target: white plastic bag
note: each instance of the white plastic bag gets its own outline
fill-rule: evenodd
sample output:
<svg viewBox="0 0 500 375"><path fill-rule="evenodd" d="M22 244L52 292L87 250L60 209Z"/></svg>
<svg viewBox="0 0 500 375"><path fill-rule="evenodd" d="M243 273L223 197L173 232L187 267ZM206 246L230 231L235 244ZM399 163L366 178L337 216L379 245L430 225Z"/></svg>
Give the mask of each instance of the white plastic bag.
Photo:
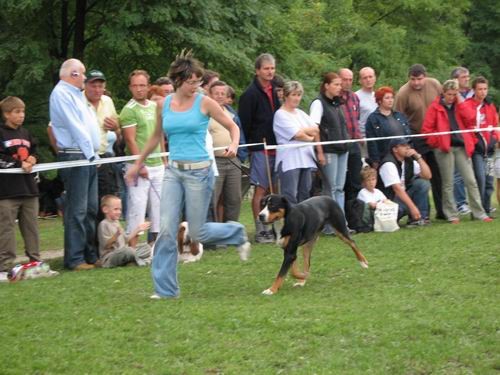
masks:
<svg viewBox="0 0 500 375"><path fill-rule="evenodd" d="M397 221L398 215L398 204L388 200L377 204L374 214L374 232L393 232L398 230L399 228Z"/></svg>

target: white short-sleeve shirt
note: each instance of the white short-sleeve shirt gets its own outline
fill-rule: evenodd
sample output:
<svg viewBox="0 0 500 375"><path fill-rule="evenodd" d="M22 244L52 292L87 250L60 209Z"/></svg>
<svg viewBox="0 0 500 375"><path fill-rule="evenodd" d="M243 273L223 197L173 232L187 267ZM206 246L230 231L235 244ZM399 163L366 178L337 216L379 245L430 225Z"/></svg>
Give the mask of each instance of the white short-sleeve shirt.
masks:
<svg viewBox="0 0 500 375"><path fill-rule="evenodd" d="M387 162L382 165L379 171L380 176L385 187L389 187L396 184L400 184L404 190L405 186L405 173L404 175L405 167L405 161L403 161L401 166L402 170L402 175L400 179L399 175L398 170L395 164L391 162ZM413 167L415 175L419 175L421 171L419 164L415 161L413 161Z"/></svg>
<svg viewBox="0 0 500 375"><path fill-rule="evenodd" d="M294 138L298 131L308 127L317 126L307 114L300 109L296 109L293 113L280 109L274 114L273 127L278 145L289 144L305 145L307 142L296 140ZM294 169L301 168L316 168L315 157L313 146L302 146L304 147L277 148L275 167L277 171L281 163L281 168L283 172Z"/></svg>
<svg viewBox="0 0 500 375"><path fill-rule="evenodd" d="M368 189L364 188L359 191L357 198L366 203L377 203L383 201L387 199L383 192L382 192L378 189L375 188L373 192L370 192Z"/></svg>

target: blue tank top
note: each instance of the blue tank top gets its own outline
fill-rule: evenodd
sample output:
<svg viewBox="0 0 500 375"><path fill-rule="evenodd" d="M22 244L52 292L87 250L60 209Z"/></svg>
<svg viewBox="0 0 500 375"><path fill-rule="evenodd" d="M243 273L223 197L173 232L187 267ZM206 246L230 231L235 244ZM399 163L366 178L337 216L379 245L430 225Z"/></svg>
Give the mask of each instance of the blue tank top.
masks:
<svg viewBox="0 0 500 375"><path fill-rule="evenodd" d="M209 120L208 116L202 113L201 108L201 102L204 95L198 93L191 108L187 111L179 112L172 111L170 107L172 95L169 95L165 100L162 113L162 126L165 133L168 137L168 142L170 155L168 159L177 161L181 160L186 161L200 161L209 160L209 156L206 146L206 139Z"/></svg>

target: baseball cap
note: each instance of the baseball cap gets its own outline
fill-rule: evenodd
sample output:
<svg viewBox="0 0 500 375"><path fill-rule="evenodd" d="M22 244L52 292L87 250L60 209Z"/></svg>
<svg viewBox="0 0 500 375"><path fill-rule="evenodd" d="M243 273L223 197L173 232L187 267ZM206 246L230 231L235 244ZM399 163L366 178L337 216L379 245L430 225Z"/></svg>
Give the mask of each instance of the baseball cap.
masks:
<svg viewBox="0 0 500 375"><path fill-rule="evenodd" d="M97 70L92 70L86 73L86 78L85 82L91 82L97 80L106 81L106 79L104 75L101 71Z"/></svg>
<svg viewBox="0 0 500 375"><path fill-rule="evenodd" d="M406 138L402 138L403 137L399 138L394 138L390 140L390 147L391 149L394 147L401 145L407 145L409 144L409 140Z"/></svg>

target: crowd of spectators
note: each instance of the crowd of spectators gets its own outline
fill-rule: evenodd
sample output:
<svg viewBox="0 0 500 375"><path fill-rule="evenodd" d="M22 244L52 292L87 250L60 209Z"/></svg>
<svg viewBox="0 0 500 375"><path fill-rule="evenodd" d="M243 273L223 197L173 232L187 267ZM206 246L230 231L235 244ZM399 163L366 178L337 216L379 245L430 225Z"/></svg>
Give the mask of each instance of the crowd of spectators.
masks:
<svg viewBox="0 0 500 375"><path fill-rule="evenodd" d="M177 57L166 77L159 77L152 85L147 70L133 70L129 76L130 100L118 113L106 88L106 75L97 69L87 71L81 60L69 59L63 63L59 72L60 79L50 95L50 121L48 133L58 161L93 160L121 155L141 155L140 162L114 163L60 169L59 175L64 187L63 217L64 223L64 266L72 270L89 270L99 265L109 267L130 263L147 264L152 250L138 244L138 234L149 229L148 244L156 247L162 264L153 264L156 296L177 296L177 282L160 267L171 263L172 237L181 218L186 218L194 228L194 239L209 245L236 245L243 260L247 258L246 235L238 223L242 199L242 178L246 173L244 165L250 163L248 177L254 187L251 206L255 224L255 243L270 243L276 240L274 227L259 220L260 202L267 193L281 191L293 205L315 194L314 186L321 185L321 194L331 196L349 216L348 206L360 199L369 211L388 199L399 204L398 220L408 215L408 226L426 226L432 222L429 195L431 189L436 219L459 225L462 215L470 214L473 219L490 222L496 209L490 204L496 178L497 197L500 201L500 154L498 150L499 133L486 128L498 127L498 113L488 94L488 79L476 76L469 86L470 72L463 66L453 70L450 79L442 84L429 76L423 64L415 64L408 69L408 81L397 90L387 86L376 87L377 77L374 68L364 67L359 72L360 90L353 92L354 73L346 68L325 73L319 80L318 94L305 111L300 108L304 91L302 83L277 76L275 57L266 53L256 57L254 78L237 103L235 91L215 71L205 70L190 56ZM37 162L36 143L23 125L25 104L17 97L7 97L0 102L3 122L0 129L0 168L21 168L27 173L0 178L0 217L4 223L0 244L0 281L15 259L15 226L18 219L29 260L40 260L38 232L35 218L39 215L38 186L31 169ZM185 171L197 179L205 169L202 197L195 194L197 183L188 182ZM147 154L169 151L171 157L146 158ZM224 227L206 227L207 222L230 223ZM121 218L126 220L126 231L118 224ZM266 150L263 145L278 146L275 150ZM236 148L249 142L255 146ZM433 133L456 131L450 135ZM477 132L466 132L472 129L485 129Z"/></svg>

